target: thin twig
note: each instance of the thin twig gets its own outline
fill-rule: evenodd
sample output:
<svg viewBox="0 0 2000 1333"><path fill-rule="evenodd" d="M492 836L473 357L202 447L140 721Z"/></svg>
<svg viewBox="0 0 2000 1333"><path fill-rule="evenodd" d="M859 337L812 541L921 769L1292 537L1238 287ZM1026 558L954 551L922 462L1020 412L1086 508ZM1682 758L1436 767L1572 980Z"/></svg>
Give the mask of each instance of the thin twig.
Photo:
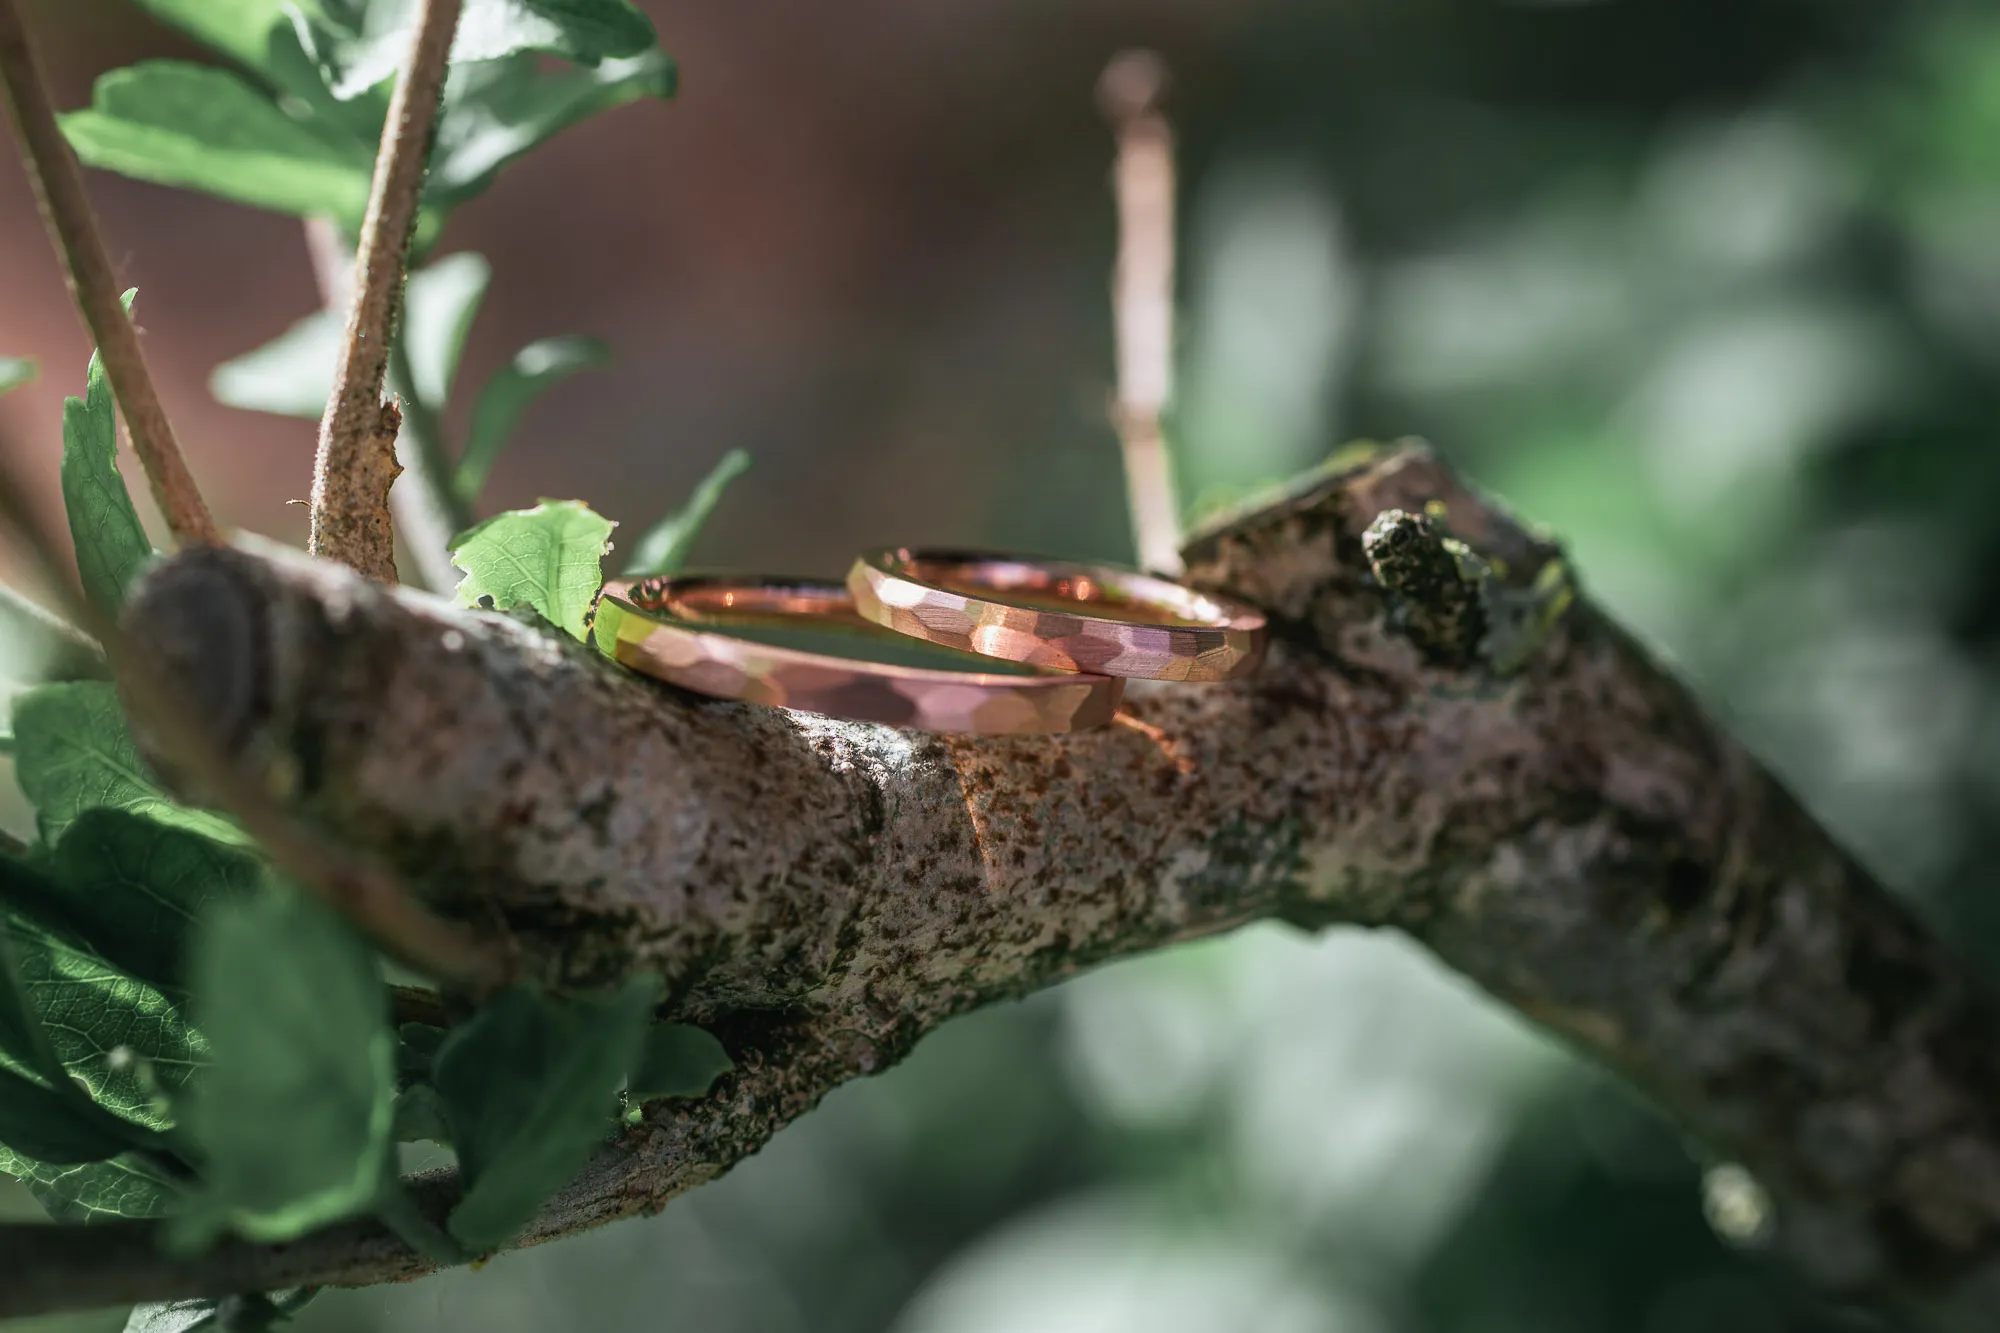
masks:
<svg viewBox="0 0 2000 1333"><path fill-rule="evenodd" d="M403 484L389 491L390 508L414 582L434 592L450 592L460 577L450 560L449 549L453 536L471 525L470 513L452 485L452 470L445 448L442 424L413 391L406 369L407 348L400 338L390 343L389 384L402 400L404 420L397 438L397 459L403 470ZM329 310L346 309L352 300L354 258L334 221L324 218L306 219L304 230L313 273L323 306Z"/></svg>
<svg viewBox="0 0 2000 1333"><path fill-rule="evenodd" d="M407 256L420 213L423 180L462 0L419 0L409 55L389 106L356 260L356 284L334 385L322 423L313 484L310 550L387 582L395 579L386 479L395 476L394 439L384 436L381 398L404 287Z"/></svg>
<svg viewBox="0 0 2000 1333"><path fill-rule="evenodd" d="M84 187L80 168L57 124L49 94L15 0L0 0L0 75L22 155L48 232L63 260L72 296L99 350L137 455L147 474L155 500L172 534L183 543L221 544L222 539L190 473L146 365L136 330L122 306L118 282Z"/></svg>
<svg viewBox="0 0 2000 1333"><path fill-rule="evenodd" d="M157 670L152 658L129 641L118 625L89 604L61 556L62 538L30 502L12 451L0 446L0 523L12 531L71 614L102 643L129 707L145 730L218 806L234 816L282 870L353 921L391 956L438 980L479 994L503 983L512 966L507 953L489 941L477 938L421 907L386 871L310 832L224 753L182 696L181 689Z"/></svg>
<svg viewBox="0 0 2000 1333"><path fill-rule="evenodd" d="M1171 397L1174 259L1174 168L1172 131L1158 107L1167 76L1161 59L1149 51L1127 51L1114 58L1100 78L1099 100L1117 135L1118 151L1114 176L1119 220L1119 240L1113 293L1117 362L1117 394L1112 413L1121 439L1135 546L1142 567L1170 574L1181 572L1179 511L1160 419Z"/></svg>

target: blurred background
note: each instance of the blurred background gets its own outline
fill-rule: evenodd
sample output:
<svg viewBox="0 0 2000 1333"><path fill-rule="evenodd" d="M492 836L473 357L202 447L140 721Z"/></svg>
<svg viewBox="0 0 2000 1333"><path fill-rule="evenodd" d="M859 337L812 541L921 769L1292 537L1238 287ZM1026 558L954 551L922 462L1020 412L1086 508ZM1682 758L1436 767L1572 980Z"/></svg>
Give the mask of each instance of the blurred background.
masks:
<svg viewBox="0 0 2000 1333"><path fill-rule="evenodd" d="M1420 435L1570 545L1590 590L1659 649L1867 860L1981 959L2000 958L2000 656L2000 7L1943 0L1321 0L877 0L650 3L683 92L602 117L529 158L455 219L440 248L482 251L496 272L466 368L476 378L535 336L573 331L606 337L617 360L538 404L489 498L582 497L635 530L673 506L728 447L755 455L695 552L702 564L837 574L858 545L940 540L1107 558L1129 552L1109 395L1110 146L1092 87L1114 49L1149 43L1171 61L1182 170L1180 393L1172 430L1184 494L1195 511L1312 464L1348 437ZM1613 1083L1499 1011L1396 937L1261 928L1104 971L945 1028L899 1068L841 1091L762 1154L657 1217L410 1286L324 1296L299 1323L312 1333L557 1330L813 1333L1756 1333L1883 1326L1815 1301L1766 1258L1756 1186L1685 1142ZM211 367L273 337L317 302L296 222L96 173L91 180L193 464L226 522L302 538L313 426L220 407L206 390ZM0 351L40 356L45 379L0 404L9 436L37 443L52 498L62 393L79 391L87 350L12 159L0 160ZM200 55L115 0L31 2L64 105L82 105L95 73L151 54ZM36 1328L117 1329L113 1313Z"/></svg>

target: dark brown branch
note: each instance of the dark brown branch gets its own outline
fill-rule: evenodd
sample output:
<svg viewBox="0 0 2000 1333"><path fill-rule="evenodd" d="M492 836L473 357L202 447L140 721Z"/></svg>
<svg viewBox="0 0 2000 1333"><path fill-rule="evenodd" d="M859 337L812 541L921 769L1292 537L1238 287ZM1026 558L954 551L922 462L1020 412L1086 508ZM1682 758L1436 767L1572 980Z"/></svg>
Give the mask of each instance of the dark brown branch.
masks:
<svg viewBox="0 0 2000 1333"><path fill-rule="evenodd" d="M1493 995L1627 1074L1712 1148L1749 1168L1778 1200L1777 1243L1827 1285L1848 1294L1912 1293L1983 1328L2000 1315L2000 1063L1991 1010L1954 957L1846 856L1628 637L1574 595L1558 556L1417 451L1397 451L1332 472L1191 542L1188 577L1265 605L1279 633L1266 671L1240 684L1135 691L1138 727L1051 738L943 738L698 699L641 680L505 616L471 613L299 559L225 551L182 554L140 585L132 628L206 686L203 709L242 751L307 774L299 799L330 831L423 879L440 909L508 929L531 970L549 980L594 984L644 967L674 981L678 1014L716 1030L740 1065L706 1100L658 1105L537 1218L523 1244L654 1209L740 1160L841 1081L887 1067L948 1016L1043 986L1100 962L1266 918L1403 928ZM71 1233L0 1228L0 1254L40 1256L35 1288L0 1283L0 1315L96 1300L413 1277L428 1265L371 1228L345 1228L281 1247L234 1246L183 1266L152 1259L136 1226ZM1373 540L1392 592L1371 571L1361 536L1388 510L1437 515L1482 602L1478 639L1455 665L1433 650L1472 622L1407 604L1446 582L1443 566ZM434 1213L451 1197L448 1179L422 1186Z"/></svg>
<svg viewBox="0 0 2000 1333"><path fill-rule="evenodd" d="M345 564L370 577L390 583L396 579L386 485L396 474L393 432L386 437L382 393L404 288L408 253L421 211L422 187L462 0L419 0L410 53L391 99L359 241L353 297L333 390L322 422L313 483L310 548L314 554Z"/></svg>
<svg viewBox="0 0 2000 1333"><path fill-rule="evenodd" d="M181 543L216 544L222 540L189 470L146 365L136 329L122 306L118 281L85 190L80 167L62 135L28 33L13 0L0 0L0 77L23 157L47 230L64 263L68 284L83 319L102 356L106 372L157 504L171 532Z"/></svg>

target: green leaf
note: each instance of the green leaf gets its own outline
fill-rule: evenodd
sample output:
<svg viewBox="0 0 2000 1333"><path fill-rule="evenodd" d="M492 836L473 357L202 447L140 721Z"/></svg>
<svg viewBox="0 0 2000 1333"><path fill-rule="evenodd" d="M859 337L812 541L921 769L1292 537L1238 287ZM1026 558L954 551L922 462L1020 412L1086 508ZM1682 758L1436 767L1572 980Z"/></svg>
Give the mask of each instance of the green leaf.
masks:
<svg viewBox="0 0 2000 1333"><path fill-rule="evenodd" d="M203 1191L169 1236L176 1246L200 1245L224 1227L256 1241L285 1241L372 1207L391 1163L394 1095L394 1040L387 1024L387 994L369 950L348 925L318 902L297 892L279 891L215 912L197 938L193 960L196 1013L211 1046L211 1063L190 1087L185 1123L205 1159Z"/></svg>
<svg viewBox="0 0 2000 1333"><path fill-rule="evenodd" d="M41 1162L0 1147L0 1173L20 1179L54 1222L79 1224L127 1218L156 1218L171 1212L183 1197L184 1182L168 1173L155 1159L132 1151L100 1161L59 1166Z"/></svg>
<svg viewBox="0 0 2000 1333"><path fill-rule="evenodd" d="M263 1333L288 1322L319 1293L317 1288L301 1288L267 1294L251 1293L219 1298L148 1304L134 1307L123 1333Z"/></svg>
<svg viewBox="0 0 2000 1333"><path fill-rule="evenodd" d="M286 20L284 0L134 0L144 10L205 45L252 69L264 69L271 33Z"/></svg>
<svg viewBox="0 0 2000 1333"><path fill-rule="evenodd" d="M0 1071L0 1145L47 1163L65 1165L93 1162L117 1155L131 1146L125 1139L82 1112L76 1101L65 1094L10 1072Z"/></svg>
<svg viewBox="0 0 2000 1333"><path fill-rule="evenodd" d="M540 51L592 64L606 57L634 57L655 46L657 36L650 19L627 0L469 0L459 38L464 50L454 49L455 60L490 60L524 51Z"/></svg>
<svg viewBox="0 0 2000 1333"><path fill-rule="evenodd" d="M117 1155L131 1145L79 1111L77 1104L63 1093L10 1072L0 1071L0 1146L57 1165L85 1164Z"/></svg>
<svg viewBox="0 0 2000 1333"><path fill-rule="evenodd" d="M149 181L200 190L244 204L302 216L328 215L355 229L365 208L373 165L373 146L336 131L322 132L290 116L245 80L224 70L171 61L148 61L106 73L96 84L92 107L61 116L62 129L80 158L88 164Z"/></svg>
<svg viewBox="0 0 2000 1333"><path fill-rule="evenodd" d="M16 1152L55 1166L94 1161L113 1156L131 1146L116 1126L74 1087L29 988L34 977L17 951L12 931L0 928L0 1142ZM10 862L3 866L9 888L33 873Z"/></svg>
<svg viewBox="0 0 2000 1333"><path fill-rule="evenodd" d="M126 588L154 554L142 527L117 463L116 407L100 352L94 352L88 364L85 398L65 398L63 418L63 452L60 470L61 486L82 587L91 604L106 615L116 615ZM127 290L121 299L128 314L137 290Z"/></svg>
<svg viewBox="0 0 2000 1333"><path fill-rule="evenodd" d="M421 400L439 410L446 406L468 333L489 285L492 271L486 258L474 252L459 252L438 260L410 276L407 287L406 311L400 336L405 340L412 373L412 390Z"/></svg>
<svg viewBox="0 0 2000 1333"><path fill-rule="evenodd" d="M234 407L311 420L322 418L331 389L344 329L344 316L324 309L302 318L271 342L218 366L211 374L210 390L219 401ZM490 267L483 255L461 251L412 274L407 285L402 336L408 340L417 396L437 410L446 405L469 328L490 281Z"/></svg>
<svg viewBox="0 0 2000 1333"><path fill-rule="evenodd" d="M527 54L455 67L447 84L445 112L438 131L426 197L439 207L451 208L487 189L502 168L564 129L594 115L645 97L669 98L674 92L675 68L662 52L652 50L631 59L607 60L594 69L570 69L542 74L535 55Z"/></svg>
<svg viewBox="0 0 2000 1333"><path fill-rule="evenodd" d="M715 1036L698 1027L684 1024L656 1023L647 1032L641 1057L628 1085L628 1096L638 1103L667 1098L704 1096L717 1078L734 1068L734 1063Z"/></svg>
<svg viewBox="0 0 2000 1333"><path fill-rule="evenodd" d="M448 1110L440 1093L431 1085L419 1083L408 1088L397 1096L394 1113L394 1137L398 1142L427 1141L448 1146L453 1142Z"/></svg>
<svg viewBox="0 0 2000 1333"><path fill-rule="evenodd" d="M103 957L136 978L164 987L184 986L186 953L195 922L206 912L228 903L241 902L266 881L263 865L255 855L184 829L161 824L123 810L95 809L82 812L58 846L51 862L51 878L61 896L47 907Z"/></svg>
<svg viewBox="0 0 2000 1333"><path fill-rule="evenodd" d="M609 347L598 339L576 336L541 339L522 348L509 363L488 380L475 401L468 440L453 481L459 493L469 505L483 489L498 458L527 408L544 392L579 371L604 366L610 359Z"/></svg>
<svg viewBox="0 0 2000 1333"><path fill-rule="evenodd" d="M679 511L660 520L640 538L624 571L626 578L675 573L679 571L694 540L711 515L728 486L750 466L750 455L739 449L731 449L698 485L686 505Z"/></svg>
<svg viewBox="0 0 2000 1333"><path fill-rule="evenodd" d="M494 61L525 53L542 53L593 66L607 57L633 57L649 51L658 39L650 19L626 0L467 0L454 38L451 59L454 66ZM371 38L353 45L344 57L346 68L334 92L346 97L386 82L396 71L409 46L409 6L404 3L393 27L379 28Z"/></svg>
<svg viewBox="0 0 2000 1333"><path fill-rule="evenodd" d="M31 382L36 378L38 371L37 363L33 359L0 355L0 395Z"/></svg>
<svg viewBox="0 0 2000 1333"><path fill-rule="evenodd" d="M128 1124L158 1131L173 1125L167 1098L184 1087L207 1053L203 1038L188 1022L184 996L178 991L149 985L116 970L73 933L26 909L11 897L3 919L19 973L64 1083L79 1085L94 1103ZM0 1043L0 1066L21 1073L44 1074L51 1060L11 1040ZM107 1121L106 1128L124 1133L126 1146L147 1142L151 1136ZM12 1145L31 1155L53 1160L20 1144Z"/></svg>
<svg viewBox="0 0 2000 1333"><path fill-rule="evenodd" d="M14 697L15 777L35 811L43 841L55 846L83 811L96 808L122 809L233 844L245 844L246 836L221 817L177 804L166 794L139 756L126 725L114 687L105 682L85 681L42 685Z"/></svg>
<svg viewBox="0 0 2000 1333"><path fill-rule="evenodd" d="M437 1086L448 1107L467 1189L447 1221L450 1232L468 1247L481 1253L497 1248L524 1226L543 1202L572 1179L613 1128L617 1089L634 1067L659 990L657 983L641 976L612 993L560 1001L520 987L503 992L451 1036L437 1058Z"/></svg>
<svg viewBox="0 0 2000 1333"><path fill-rule="evenodd" d="M533 508L499 513L453 539L452 562L466 574L456 589L460 605L475 606L488 597L502 611L524 603L575 637L582 639L590 606L602 584L601 561L615 525L580 502L544 500Z"/></svg>
<svg viewBox="0 0 2000 1333"><path fill-rule="evenodd" d="M219 401L238 408L312 420L322 418L331 391L345 320L333 311L321 310L302 318L270 343L221 364L211 373L210 390Z"/></svg>

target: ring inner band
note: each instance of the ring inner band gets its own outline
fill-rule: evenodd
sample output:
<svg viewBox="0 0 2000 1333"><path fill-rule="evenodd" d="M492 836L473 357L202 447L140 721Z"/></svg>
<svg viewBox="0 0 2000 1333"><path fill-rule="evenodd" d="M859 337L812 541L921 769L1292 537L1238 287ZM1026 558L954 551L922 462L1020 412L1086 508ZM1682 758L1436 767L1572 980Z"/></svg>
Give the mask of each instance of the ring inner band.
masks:
<svg viewBox="0 0 2000 1333"><path fill-rule="evenodd" d="M1124 622L1183 628L1205 628L1227 624L1232 617L1213 600L1180 585L1141 574L1060 563L1029 563L968 554L928 553L895 561L893 574L969 598L990 598L997 594L1009 602L1036 610L1076 613L1105 612Z"/></svg>
<svg viewBox="0 0 2000 1333"><path fill-rule="evenodd" d="M606 589L644 611L733 638L780 649L837 657L863 671L869 666L1025 678L1060 677L1066 673L920 640L885 628L861 616L845 586L809 581L759 583L697 576L648 579Z"/></svg>

